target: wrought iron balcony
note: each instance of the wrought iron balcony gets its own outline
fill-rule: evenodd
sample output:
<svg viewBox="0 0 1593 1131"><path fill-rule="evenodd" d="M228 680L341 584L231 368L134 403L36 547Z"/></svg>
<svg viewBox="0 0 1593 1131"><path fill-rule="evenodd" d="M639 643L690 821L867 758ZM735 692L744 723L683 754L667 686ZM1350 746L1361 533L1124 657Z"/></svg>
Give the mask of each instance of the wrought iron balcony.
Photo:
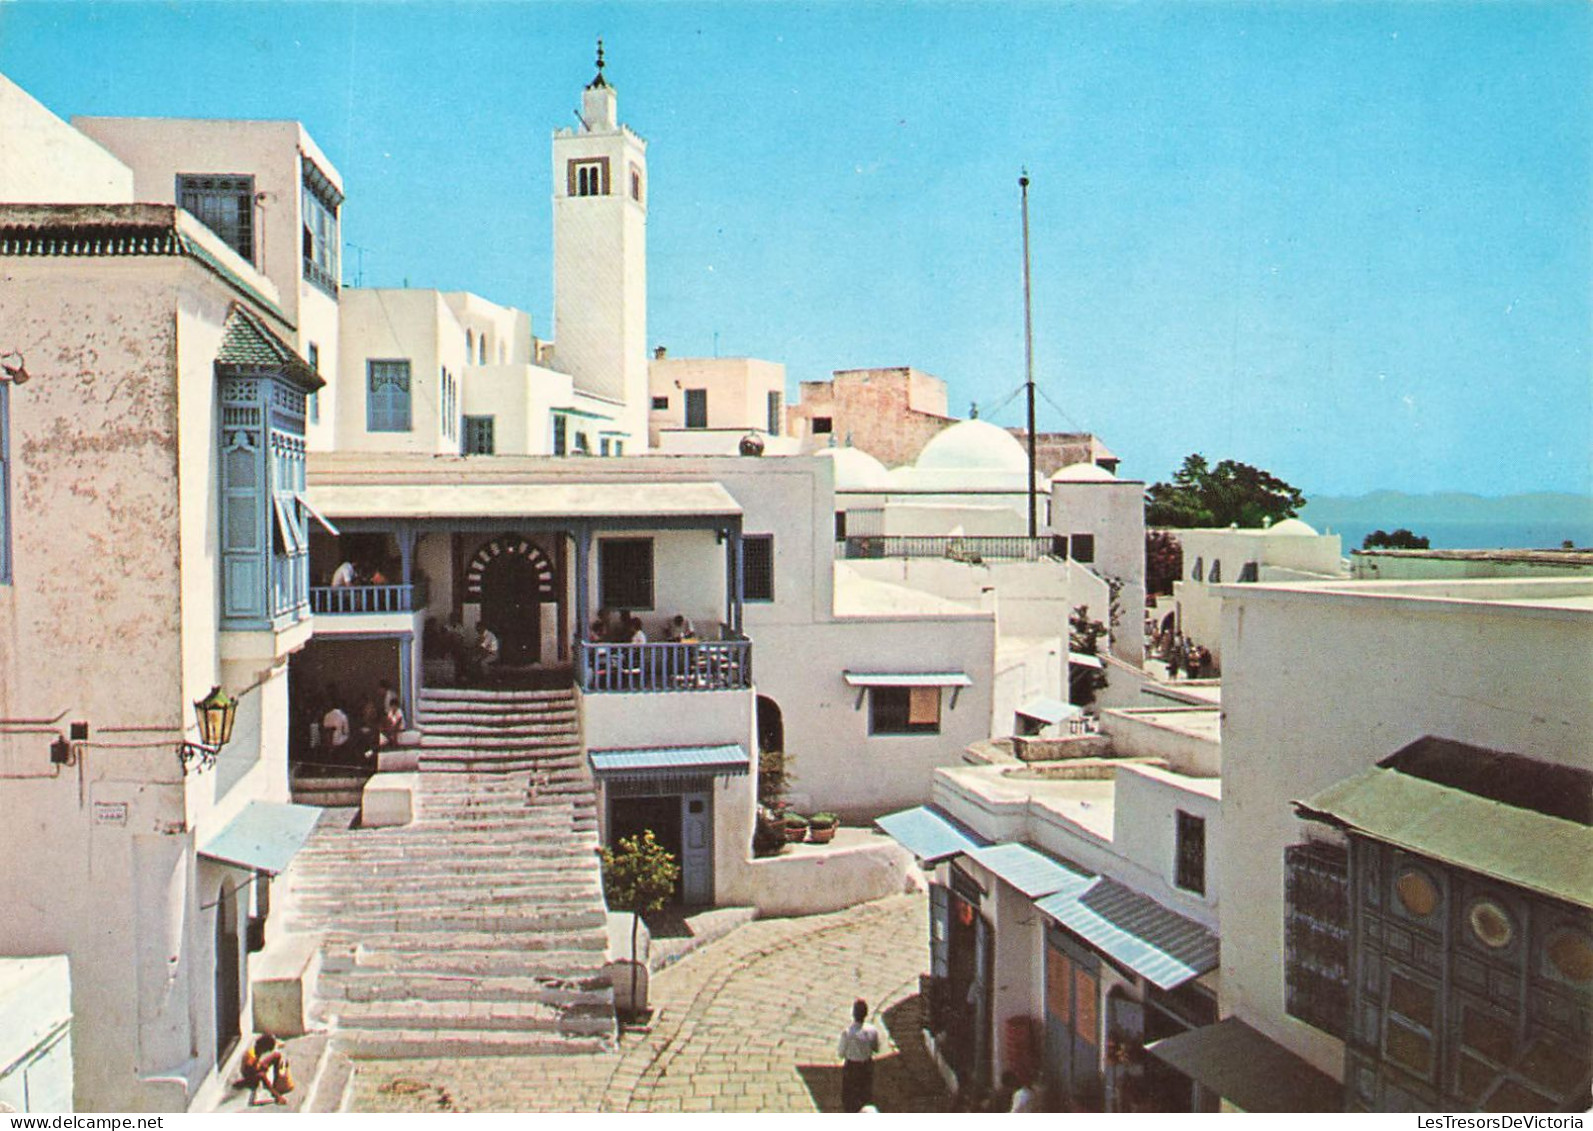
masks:
<svg viewBox="0 0 1593 1131"><path fill-rule="evenodd" d="M969 562L988 560L1018 560L1033 561L1066 557L1066 540L1048 537L1006 536L909 536L863 535L846 537L836 541L836 558L847 560L898 558L937 558Z"/></svg>
<svg viewBox="0 0 1593 1131"><path fill-rule="evenodd" d="M312 612L316 615L407 613L423 607L425 603L423 595L417 599L417 585L366 585L362 586L313 586L309 592Z"/></svg>
<svg viewBox="0 0 1593 1131"><path fill-rule="evenodd" d="M577 641L575 649L577 680L585 692L655 692L741 690L752 687L751 641L745 638L703 642L624 644Z"/></svg>

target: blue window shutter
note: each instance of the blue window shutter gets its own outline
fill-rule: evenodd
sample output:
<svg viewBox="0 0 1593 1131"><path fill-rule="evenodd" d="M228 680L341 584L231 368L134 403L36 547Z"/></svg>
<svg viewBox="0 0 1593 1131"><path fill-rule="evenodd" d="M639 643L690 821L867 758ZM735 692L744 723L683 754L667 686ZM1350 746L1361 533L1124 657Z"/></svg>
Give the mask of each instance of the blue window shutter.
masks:
<svg viewBox="0 0 1593 1131"><path fill-rule="evenodd" d="M406 432L411 430L411 396L410 365L407 360L368 360L367 365L367 386L368 432Z"/></svg>

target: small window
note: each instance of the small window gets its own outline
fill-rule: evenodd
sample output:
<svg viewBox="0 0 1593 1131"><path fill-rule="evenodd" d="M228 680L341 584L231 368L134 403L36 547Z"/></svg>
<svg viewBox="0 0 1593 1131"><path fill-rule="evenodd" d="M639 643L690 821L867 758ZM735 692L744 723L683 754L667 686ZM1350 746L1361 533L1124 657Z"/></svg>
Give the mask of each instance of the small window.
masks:
<svg viewBox="0 0 1593 1131"><path fill-rule="evenodd" d="M591 454L590 440L588 434L583 431L577 431L575 435L574 444L574 451L578 454L587 455Z"/></svg>
<svg viewBox="0 0 1593 1131"><path fill-rule="evenodd" d="M568 451L568 427L567 418L560 414L554 414L552 422L552 454L556 456L565 456Z"/></svg>
<svg viewBox="0 0 1593 1131"><path fill-rule="evenodd" d="M406 360L367 360L367 427L370 432L407 432L411 430L410 377L410 362Z"/></svg>
<svg viewBox="0 0 1593 1131"><path fill-rule="evenodd" d="M649 610L654 607L654 562L653 541L648 538L629 539L600 539L598 548L599 602L604 609Z"/></svg>
<svg viewBox="0 0 1593 1131"><path fill-rule="evenodd" d="M870 711L870 733L877 735L904 734L940 734L940 687L877 687L869 689Z"/></svg>
<svg viewBox="0 0 1593 1131"><path fill-rule="evenodd" d="M767 433L772 436L782 435L782 393L778 391L770 391L767 395Z"/></svg>
<svg viewBox="0 0 1593 1131"><path fill-rule="evenodd" d="M685 397L685 427L689 429L704 429L708 427L707 389L688 389L684 391Z"/></svg>
<svg viewBox="0 0 1593 1131"><path fill-rule="evenodd" d="M600 440L600 455L607 458L611 453L611 439L603 436Z"/></svg>
<svg viewBox="0 0 1593 1131"><path fill-rule="evenodd" d="M490 455L495 453L495 417L488 415L466 416L464 418L464 455Z"/></svg>
<svg viewBox="0 0 1593 1131"><path fill-rule="evenodd" d="M1095 562L1095 536L1091 534L1080 534L1076 533L1071 536L1071 557L1076 561L1087 564Z"/></svg>
<svg viewBox="0 0 1593 1131"><path fill-rule="evenodd" d="M568 163L567 195L586 197L608 195L610 191L608 182L609 164L608 157L573 160Z"/></svg>
<svg viewBox="0 0 1593 1131"><path fill-rule="evenodd" d="M1237 579L1238 583L1255 583L1258 579L1258 563L1254 562L1245 562L1241 569Z"/></svg>
<svg viewBox="0 0 1593 1131"><path fill-rule="evenodd" d="M615 439L613 443L613 455L617 457L624 455L624 443L623 439Z"/></svg>
<svg viewBox="0 0 1593 1131"><path fill-rule="evenodd" d="M1203 557L1197 557L1191 571L1191 579L1197 582L1202 581L1204 572Z"/></svg>
<svg viewBox="0 0 1593 1131"><path fill-rule="evenodd" d="M742 543L743 583L743 600L748 601L768 602L774 600L773 555L773 535L744 535Z"/></svg>
<svg viewBox="0 0 1593 1131"><path fill-rule="evenodd" d="M177 203L203 223L246 261L254 264L254 177L246 175L179 175L177 179Z"/></svg>
<svg viewBox="0 0 1593 1131"><path fill-rule="evenodd" d="M473 330L467 329L466 340L466 352L467 360L475 355L475 340Z"/></svg>
<svg viewBox="0 0 1593 1131"><path fill-rule="evenodd" d="M844 542L847 537L847 512L843 511L837 511L835 515L835 540L838 542Z"/></svg>
<svg viewBox="0 0 1593 1131"><path fill-rule="evenodd" d="M833 425L831 417L812 417L812 433L816 435L821 434L831 434Z"/></svg>
<svg viewBox="0 0 1593 1131"><path fill-rule="evenodd" d="M307 395L307 412L310 423L319 423L319 391ZM307 361L311 369L318 374L320 373L318 344L312 342L307 344Z"/></svg>
<svg viewBox="0 0 1593 1131"><path fill-rule="evenodd" d="M1175 882L1179 888L1203 895L1206 889L1205 872L1205 819L1179 810L1176 814L1176 859Z"/></svg>
<svg viewBox="0 0 1593 1131"><path fill-rule="evenodd" d="M478 341L478 363L482 365L487 364L488 346L488 340L487 336L484 332Z"/></svg>
<svg viewBox="0 0 1593 1131"><path fill-rule="evenodd" d="M642 201L642 176L640 168L633 163L630 167L630 191L631 199L639 203Z"/></svg>
<svg viewBox="0 0 1593 1131"><path fill-rule="evenodd" d="M667 410L669 407L669 400L668 396L653 396L651 404L653 410L658 411Z"/></svg>
<svg viewBox="0 0 1593 1131"><path fill-rule="evenodd" d="M1211 567L1208 577L1208 582L1212 584L1217 584L1221 582L1221 564L1220 560L1214 560Z"/></svg>

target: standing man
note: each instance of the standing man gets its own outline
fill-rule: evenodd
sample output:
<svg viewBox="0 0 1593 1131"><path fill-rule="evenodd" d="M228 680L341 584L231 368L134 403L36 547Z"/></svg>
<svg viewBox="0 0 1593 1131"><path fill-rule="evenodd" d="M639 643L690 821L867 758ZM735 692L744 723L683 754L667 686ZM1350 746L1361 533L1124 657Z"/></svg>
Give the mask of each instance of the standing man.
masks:
<svg viewBox="0 0 1593 1131"><path fill-rule="evenodd" d="M842 1107L844 1112L853 1113L872 1103L873 1068L872 1059L880 1050L880 1036L877 1028L867 1023L868 1006L865 1000L857 998L852 1007L853 1022L841 1034L838 1045L838 1054L843 1059L842 1076Z"/></svg>

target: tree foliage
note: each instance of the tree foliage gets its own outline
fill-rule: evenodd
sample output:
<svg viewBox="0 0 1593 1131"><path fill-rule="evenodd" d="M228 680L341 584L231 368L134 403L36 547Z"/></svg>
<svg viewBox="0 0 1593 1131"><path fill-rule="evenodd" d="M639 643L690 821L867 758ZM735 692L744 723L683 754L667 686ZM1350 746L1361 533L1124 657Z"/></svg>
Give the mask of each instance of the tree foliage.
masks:
<svg viewBox="0 0 1593 1131"><path fill-rule="evenodd" d="M1074 608L1069 618L1069 652L1097 657L1100 653L1100 643L1109 633L1102 621L1090 619L1088 607L1083 605ZM1070 701L1077 706L1086 706L1093 702L1097 692L1107 687L1108 679L1104 668L1069 664Z"/></svg>
<svg viewBox="0 0 1593 1131"><path fill-rule="evenodd" d="M1147 529L1146 534L1146 589L1148 595L1170 595L1173 590L1173 583L1183 576L1183 553L1181 543L1177 535L1167 530Z"/></svg>
<svg viewBox="0 0 1593 1131"><path fill-rule="evenodd" d="M631 1004L635 1005L639 961L636 952L641 915L662 909L673 895L680 871L674 855L657 842L651 829L636 836L620 839L614 848L600 848L605 898L610 910L631 912L633 917L631 929Z"/></svg>
<svg viewBox="0 0 1593 1131"><path fill-rule="evenodd" d="M1256 528L1296 515L1305 502L1303 492L1259 468L1225 459L1212 468L1201 454L1190 454L1170 482L1159 482L1148 488L1146 524L1153 527L1210 528L1233 526Z"/></svg>
<svg viewBox="0 0 1593 1131"><path fill-rule="evenodd" d="M1417 535L1405 528L1399 528L1389 533L1379 529L1366 535L1363 541L1362 549L1374 549L1378 548L1419 550L1431 548L1429 537Z"/></svg>

